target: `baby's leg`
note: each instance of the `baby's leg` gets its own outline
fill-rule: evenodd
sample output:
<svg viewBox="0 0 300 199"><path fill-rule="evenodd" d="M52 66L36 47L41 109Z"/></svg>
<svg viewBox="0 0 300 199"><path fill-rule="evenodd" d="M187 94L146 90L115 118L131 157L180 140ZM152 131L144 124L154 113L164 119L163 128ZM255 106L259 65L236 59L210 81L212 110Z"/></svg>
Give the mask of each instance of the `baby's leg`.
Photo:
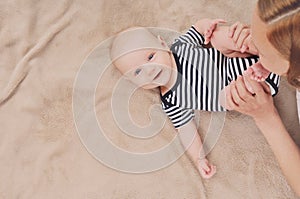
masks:
<svg viewBox="0 0 300 199"><path fill-rule="evenodd" d="M255 80L259 82L265 81L265 79L269 76L270 72L271 71L269 71L262 66L261 63L258 62L254 64L248 68L245 72L246 74L250 75L251 79Z"/></svg>

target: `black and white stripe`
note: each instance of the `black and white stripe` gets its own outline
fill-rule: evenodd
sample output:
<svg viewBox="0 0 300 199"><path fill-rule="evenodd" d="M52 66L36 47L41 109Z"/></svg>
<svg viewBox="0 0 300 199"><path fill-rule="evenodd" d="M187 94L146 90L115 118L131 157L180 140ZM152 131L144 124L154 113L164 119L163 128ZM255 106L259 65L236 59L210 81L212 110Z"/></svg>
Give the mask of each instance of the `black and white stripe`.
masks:
<svg viewBox="0 0 300 199"><path fill-rule="evenodd" d="M177 81L173 88L166 93L161 97L162 101L162 107L176 128L178 128L192 119L194 115L194 110L217 111L226 111L219 103L219 92L227 85L250 66L259 60L255 57L247 58L230 58L226 57L214 48L203 48L204 38L197 31L194 27L191 27L188 32L177 39L175 41L171 48L177 65L178 73ZM267 80L271 88L273 94L278 93L279 75L271 74Z"/></svg>

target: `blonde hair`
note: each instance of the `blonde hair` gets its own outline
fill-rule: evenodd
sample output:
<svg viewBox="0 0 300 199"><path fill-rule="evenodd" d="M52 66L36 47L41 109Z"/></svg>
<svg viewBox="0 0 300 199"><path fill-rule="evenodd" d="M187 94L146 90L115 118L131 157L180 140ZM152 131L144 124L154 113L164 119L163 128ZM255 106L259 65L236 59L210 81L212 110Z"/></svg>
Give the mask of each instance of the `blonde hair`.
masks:
<svg viewBox="0 0 300 199"><path fill-rule="evenodd" d="M285 59L289 61L289 69L287 73L287 79L290 84L295 87L299 89L300 87L300 0L259 0L257 4L258 6L258 14L262 21L268 25L267 30L267 37L270 42L281 54Z"/></svg>

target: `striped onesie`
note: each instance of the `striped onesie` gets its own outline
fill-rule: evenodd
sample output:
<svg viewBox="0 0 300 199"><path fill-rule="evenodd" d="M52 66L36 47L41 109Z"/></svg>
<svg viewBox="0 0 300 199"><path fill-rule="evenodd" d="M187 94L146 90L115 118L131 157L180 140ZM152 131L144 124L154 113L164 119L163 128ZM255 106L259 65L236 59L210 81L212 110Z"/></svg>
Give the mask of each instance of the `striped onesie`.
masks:
<svg viewBox="0 0 300 199"><path fill-rule="evenodd" d="M258 57L238 58L239 57L231 58L227 57L217 50L213 48L203 48L204 40L202 35L192 26L186 33L175 40L171 47L171 50L174 56L176 62L178 73L175 85L163 95L161 93L162 107L172 122L175 128L178 128L190 121L194 116L194 110L215 111L227 111L219 104L219 92L239 75L251 65L258 61ZM278 75L271 73L266 80L271 89L272 95L277 94L280 79Z"/></svg>

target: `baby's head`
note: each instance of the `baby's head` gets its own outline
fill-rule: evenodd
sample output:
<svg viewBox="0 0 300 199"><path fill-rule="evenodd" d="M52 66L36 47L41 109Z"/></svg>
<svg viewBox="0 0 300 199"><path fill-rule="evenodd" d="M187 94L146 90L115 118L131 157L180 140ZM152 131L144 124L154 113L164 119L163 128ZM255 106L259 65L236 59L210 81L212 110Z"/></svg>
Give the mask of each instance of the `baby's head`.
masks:
<svg viewBox="0 0 300 199"><path fill-rule="evenodd" d="M147 89L151 89L156 87L163 86L167 84L170 78L171 73L172 57L168 47L163 39L159 36L153 35L150 31L145 28L139 27L134 27L126 30L116 35L113 40L110 52L111 59L118 70L128 79L138 86Z"/></svg>

